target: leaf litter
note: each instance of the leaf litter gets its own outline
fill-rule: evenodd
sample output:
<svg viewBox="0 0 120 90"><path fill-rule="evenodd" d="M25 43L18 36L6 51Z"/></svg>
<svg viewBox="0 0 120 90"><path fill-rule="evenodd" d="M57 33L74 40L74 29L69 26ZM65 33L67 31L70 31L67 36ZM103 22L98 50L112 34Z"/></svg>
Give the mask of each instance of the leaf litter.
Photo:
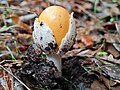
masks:
<svg viewBox="0 0 120 90"><path fill-rule="evenodd" d="M0 86L0 90L24 90L24 88L32 90L73 90L97 90L95 89L104 90L120 90L120 66L119 68L120 62L120 9L119 11L120 1L118 0L77 0L33 0L35 1L29 0L22 0L18 1L10 0L2 0L0 3L0 67L1 65L0 72L0 80L1 84ZM69 51L61 57L62 63L62 74L58 71L53 62L46 59L46 55L32 43L32 35L34 18L38 16L44 9L52 5L59 5L64 7L70 12L74 12L74 16L76 23L77 31L77 35L75 43L70 51Z"/></svg>

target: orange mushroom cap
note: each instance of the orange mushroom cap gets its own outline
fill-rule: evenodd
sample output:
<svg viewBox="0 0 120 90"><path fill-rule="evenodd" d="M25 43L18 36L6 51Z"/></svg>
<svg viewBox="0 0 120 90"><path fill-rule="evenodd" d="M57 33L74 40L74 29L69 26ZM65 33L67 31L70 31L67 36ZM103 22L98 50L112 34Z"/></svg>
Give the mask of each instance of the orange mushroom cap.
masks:
<svg viewBox="0 0 120 90"><path fill-rule="evenodd" d="M42 20L50 27L54 34L55 38L56 41L58 46L60 46L62 40L65 36L68 31L69 27L70 20L68 19L70 19L69 12L65 9L63 7L57 6L51 6L47 8L40 14L40 15L38 19L38 23L39 22Z"/></svg>

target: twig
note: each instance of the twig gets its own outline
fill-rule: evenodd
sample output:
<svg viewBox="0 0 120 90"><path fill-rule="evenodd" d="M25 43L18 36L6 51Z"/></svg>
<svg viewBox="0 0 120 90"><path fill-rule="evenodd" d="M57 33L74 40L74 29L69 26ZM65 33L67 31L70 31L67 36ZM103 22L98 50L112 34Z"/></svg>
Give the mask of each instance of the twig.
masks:
<svg viewBox="0 0 120 90"><path fill-rule="evenodd" d="M5 20L5 16L6 15L2 14L3 22L4 22L4 26L7 26L7 24Z"/></svg>
<svg viewBox="0 0 120 90"><path fill-rule="evenodd" d="M104 46L105 45L104 40L102 44L97 50L95 50L92 55L93 56L94 55L100 51L101 51L101 50Z"/></svg>
<svg viewBox="0 0 120 90"><path fill-rule="evenodd" d="M11 89L9 90L14 90L14 84L13 77L9 74L11 85ZM9 65L8 69L12 74L12 71L10 67Z"/></svg>
<svg viewBox="0 0 120 90"><path fill-rule="evenodd" d="M115 23L115 26L118 33L120 34L120 30L117 23Z"/></svg>
<svg viewBox="0 0 120 90"><path fill-rule="evenodd" d="M0 9L9 9L9 8L13 10L26 11L24 12L32 13L36 13L28 10L27 10L16 7L0 7Z"/></svg>
<svg viewBox="0 0 120 90"><path fill-rule="evenodd" d="M3 32L7 31L12 28L19 27L18 25L14 25L7 27L4 29L0 29L0 33Z"/></svg>
<svg viewBox="0 0 120 90"><path fill-rule="evenodd" d="M17 62L18 60L17 61L11 60L2 60L0 63L1 64L2 64L6 62Z"/></svg>
<svg viewBox="0 0 120 90"><path fill-rule="evenodd" d="M6 90L9 90L8 84L7 83L5 71L3 73L3 76L4 74L3 78L6 82L5 86L6 88Z"/></svg>
<svg viewBox="0 0 120 90"><path fill-rule="evenodd" d="M1 65L0 66L1 68L7 72L17 80L25 87L26 87L27 90L29 90L31 89L27 86L19 79L15 76L9 71L6 69Z"/></svg>

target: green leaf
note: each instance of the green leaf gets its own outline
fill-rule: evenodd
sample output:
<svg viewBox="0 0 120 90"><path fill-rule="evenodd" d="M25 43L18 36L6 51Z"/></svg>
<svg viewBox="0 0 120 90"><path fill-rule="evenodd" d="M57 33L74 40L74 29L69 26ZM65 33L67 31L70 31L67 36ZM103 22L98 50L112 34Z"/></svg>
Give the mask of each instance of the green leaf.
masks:
<svg viewBox="0 0 120 90"><path fill-rule="evenodd" d="M6 46L6 48L10 53L12 60L15 60L16 62L16 58L15 57L8 46Z"/></svg>
<svg viewBox="0 0 120 90"><path fill-rule="evenodd" d="M0 28L0 32L5 31L3 30L7 29L7 26L5 25Z"/></svg>
<svg viewBox="0 0 120 90"><path fill-rule="evenodd" d="M103 55L107 55L109 53L105 52L98 52L97 55L99 56Z"/></svg>
<svg viewBox="0 0 120 90"><path fill-rule="evenodd" d="M111 18L110 21L111 22L115 21L115 19L113 18Z"/></svg>
<svg viewBox="0 0 120 90"><path fill-rule="evenodd" d="M116 0L112 0L113 3L116 3L118 1Z"/></svg>
<svg viewBox="0 0 120 90"><path fill-rule="evenodd" d="M94 9L93 7L94 11L95 16L96 14L97 5L99 1L100 0L95 0L94 5Z"/></svg>

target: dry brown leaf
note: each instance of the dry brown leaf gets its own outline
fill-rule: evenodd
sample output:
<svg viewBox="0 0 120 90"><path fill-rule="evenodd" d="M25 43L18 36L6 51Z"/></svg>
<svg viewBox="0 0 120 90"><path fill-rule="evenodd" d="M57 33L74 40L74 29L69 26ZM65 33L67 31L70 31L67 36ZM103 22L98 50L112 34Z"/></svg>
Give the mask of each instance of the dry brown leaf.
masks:
<svg viewBox="0 0 120 90"><path fill-rule="evenodd" d="M27 32L31 34L32 33L32 29L26 24L21 21L17 15L11 15L11 17L15 24L17 24L21 27L23 27L26 31L27 29Z"/></svg>
<svg viewBox="0 0 120 90"><path fill-rule="evenodd" d="M91 89L94 90L108 90L102 82L101 84L98 80L94 80L93 84L91 85Z"/></svg>
<svg viewBox="0 0 120 90"><path fill-rule="evenodd" d="M81 40L82 44L83 42L86 47L90 47L93 46L94 43L93 42L90 36L83 34L80 35Z"/></svg>
<svg viewBox="0 0 120 90"><path fill-rule="evenodd" d="M110 53L116 58L120 56L120 53L112 46L114 45L108 44L110 45L106 45L108 46L106 47L108 52Z"/></svg>
<svg viewBox="0 0 120 90"><path fill-rule="evenodd" d="M42 2L42 0L27 0L27 2L31 5L35 5Z"/></svg>

